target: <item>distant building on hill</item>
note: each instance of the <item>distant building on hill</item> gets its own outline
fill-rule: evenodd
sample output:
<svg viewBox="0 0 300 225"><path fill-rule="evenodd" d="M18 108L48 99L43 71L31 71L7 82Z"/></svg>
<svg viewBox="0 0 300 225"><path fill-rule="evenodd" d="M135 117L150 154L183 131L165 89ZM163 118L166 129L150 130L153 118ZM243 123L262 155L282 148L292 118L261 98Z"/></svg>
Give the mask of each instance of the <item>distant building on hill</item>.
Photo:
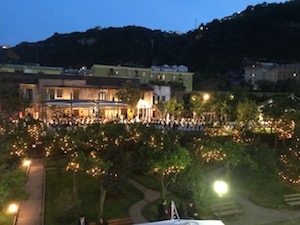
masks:
<svg viewBox="0 0 300 225"><path fill-rule="evenodd" d="M244 79L248 82L255 86L255 84L256 86L258 81L263 81L263 80L272 82L276 82L281 80L285 80L292 79L296 81L300 80L300 63L288 64L281 64L270 62L255 62L248 65L244 68L245 72L244 73Z"/></svg>
<svg viewBox="0 0 300 225"><path fill-rule="evenodd" d="M62 74L63 70L63 68L61 67L57 67L41 66L37 64L30 65L14 64L4 64L0 66L0 72L11 73L16 73L35 74L40 74L57 75Z"/></svg>

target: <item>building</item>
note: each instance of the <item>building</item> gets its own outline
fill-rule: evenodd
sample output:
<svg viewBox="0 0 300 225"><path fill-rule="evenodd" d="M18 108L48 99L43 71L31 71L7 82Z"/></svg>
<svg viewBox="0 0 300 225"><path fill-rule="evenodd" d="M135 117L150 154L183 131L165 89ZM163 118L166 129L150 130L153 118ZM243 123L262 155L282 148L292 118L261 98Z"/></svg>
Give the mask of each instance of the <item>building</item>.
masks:
<svg viewBox="0 0 300 225"><path fill-rule="evenodd" d="M39 74L58 75L62 74L63 70L63 68L61 67L55 67L41 66L37 64L31 65L10 64L2 64L4 65L0 65L0 72L7 73L16 73L35 74Z"/></svg>
<svg viewBox="0 0 300 225"><path fill-rule="evenodd" d="M255 62L245 67L244 79L248 82L249 82L253 85L256 85L258 81L265 81L276 82L282 80L294 79L294 80L298 81L300 78L299 79L300 71L300 64L279 64L271 62Z"/></svg>
<svg viewBox="0 0 300 225"><path fill-rule="evenodd" d="M185 92L191 92L193 85L193 73L189 72L187 67L182 65L178 66L175 65L171 66L167 65L159 66L153 66L150 68L128 67L120 66L98 65L93 65L91 69L93 76L100 77L128 78L135 79L139 79L141 84L153 84L166 86L171 82L178 82L182 83L185 88Z"/></svg>
<svg viewBox="0 0 300 225"><path fill-rule="evenodd" d="M117 79L108 77L72 76L68 75L61 75L57 76L40 74L0 73L0 78L17 80L19 82L20 90L24 97L31 100L31 107L26 110L26 114L31 114L35 119L39 118L47 122L51 121L54 116L75 117L104 118L109 120L122 115L126 116L127 105L122 103L120 99L117 98L116 94L119 89L122 88L124 83L131 82L137 87L144 90L143 100L147 103L147 113L144 113L140 119L150 119L152 116L152 111L153 91L151 87L147 85L140 85L139 80L135 79L121 78ZM143 112L143 107L139 109Z"/></svg>

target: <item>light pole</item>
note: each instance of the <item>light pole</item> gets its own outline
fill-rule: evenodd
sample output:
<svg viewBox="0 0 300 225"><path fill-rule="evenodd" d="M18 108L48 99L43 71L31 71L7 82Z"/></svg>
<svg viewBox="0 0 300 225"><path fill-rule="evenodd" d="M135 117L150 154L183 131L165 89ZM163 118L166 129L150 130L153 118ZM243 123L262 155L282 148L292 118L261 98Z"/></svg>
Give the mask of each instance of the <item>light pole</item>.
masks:
<svg viewBox="0 0 300 225"><path fill-rule="evenodd" d="M17 219L17 214L19 209L19 205L16 203L12 203L8 206L7 210L7 214L15 215L14 216L14 218L13 225L16 225Z"/></svg>
<svg viewBox="0 0 300 225"><path fill-rule="evenodd" d="M31 162L31 160L27 159L26 158L23 162L23 166L26 170L26 175L27 177L30 168Z"/></svg>
<svg viewBox="0 0 300 225"><path fill-rule="evenodd" d="M218 210L218 216L220 220L221 215L220 214L220 204L221 198L226 192L227 194L228 188L228 186L226 182L222 180L216 180L213 185L214 190L218 195L219 199Z"/></svg>

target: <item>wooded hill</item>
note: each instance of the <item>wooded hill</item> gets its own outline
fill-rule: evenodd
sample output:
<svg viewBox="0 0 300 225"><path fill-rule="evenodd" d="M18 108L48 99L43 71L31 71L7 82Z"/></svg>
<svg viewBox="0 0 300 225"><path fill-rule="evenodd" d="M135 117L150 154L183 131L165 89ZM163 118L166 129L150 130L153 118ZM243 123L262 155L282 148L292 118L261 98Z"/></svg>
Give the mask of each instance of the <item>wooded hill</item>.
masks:
<svg viewBox="0 0 300 225"><path fill-rule="evenodd" d="M94 64L104 64L146 67L153 65L174 64L188 66L190 71L196 72L195 81L199 83L201 79L214 77L216 78L223 77L231 71L240 71L246 60L257 59L261 60L283 62L300 61L300 0L295 0L284 3L269 4L265 3L254 6L249 6L243 11L219 20L214 20L209 23L200 25L198 29L190 31L184 34L179 34L175 32L167 32L159 30L151 30L143 27L129 26L121 28L96 28L81 32L76 32L68 34L55 34L46 40L34 43L23 42L8 51L0 51L1 62L20 63L39 63L40 65L61 66L68 68L75 68L83 65L89 67Z"/></svg>

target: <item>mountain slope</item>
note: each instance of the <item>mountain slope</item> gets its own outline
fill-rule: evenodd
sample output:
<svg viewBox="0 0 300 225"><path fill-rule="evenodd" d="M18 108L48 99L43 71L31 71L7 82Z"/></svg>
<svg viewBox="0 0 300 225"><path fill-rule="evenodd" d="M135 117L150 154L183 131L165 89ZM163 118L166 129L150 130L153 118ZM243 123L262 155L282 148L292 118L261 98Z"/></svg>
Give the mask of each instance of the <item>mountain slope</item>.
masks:
<svg viewBox="0 0 300 225"><path fill-rule="evenodd" d="M215 20L207 24L203 24L197 29L184 34L171 33L139 27L131 26L120 28L91 29L85 32L76 32L68 34L56 34L46 40L35 43L22 43L11 49L16 55L5 56L2 50L1 60L5 62L24 63L38 63L42 65L60 66L69 67L90 66L95 63L102 64L125 65L147 67L152 65L171 64L183 64L188 66L191 71L212 74L223 74L232 70L239 70L245 58L249 58L284 61L300 61L300 0L295 0L284 3L276 4L262 4L248 7L242 12L220 20Z"/></svg>

